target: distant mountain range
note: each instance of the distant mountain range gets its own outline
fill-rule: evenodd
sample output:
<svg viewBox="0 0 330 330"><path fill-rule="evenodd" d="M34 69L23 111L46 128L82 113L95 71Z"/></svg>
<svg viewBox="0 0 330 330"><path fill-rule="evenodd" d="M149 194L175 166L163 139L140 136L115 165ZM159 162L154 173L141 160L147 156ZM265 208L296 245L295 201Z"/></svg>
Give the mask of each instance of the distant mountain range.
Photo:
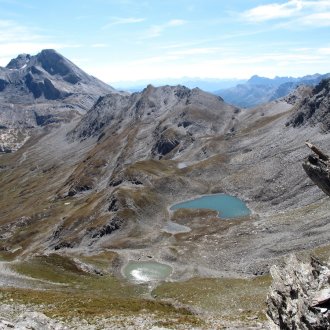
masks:
<svg viewBox="0 0 330 330"><path fill-rule="evenodd" d="M239 84L233 87L216 91L215 94L222 97L227 102L233 105L245 108L249 108L254 107L260 104L269 102L287 95L294 90L300 85L316 86L321 80L330 77L330 73L321 75L321 74L308 75L300 78L288 77L276 77L273 79L262 77L257 76L259 75L252 76L247 82Z"/></svg>
<svg viewBox="0 0 330 330"><path fill-rule="evenodd" d="M156 87L167 85L182 85L187 87L191 89L195 88L199 88L205 91L209 92L213 92L220 89L225 89L236 86L238 84L243 84L248 80L236 79L228 79L196 78L182 77L184 78L176 79L148 80L119 82L111 83L116 89L131 92L138 92L143 90L147 85L151 84Z"/></svg>
<svg viewBox="0 0 330 330"><path fill-rule="evenodd" d="M195 88L199 88L205 91L210 92L223 98L226 102L239 107L246 108L251 108L261 104L269 102L288 95L300 85L315 86L323 79L330 77L330 73L326 74L314 74L296 78L294 77L276 77L272 79L255 75L248 80L240 79L230 79L192 78L186 77L179 79L169 79L146 81L135 81L117 82L110 84L118 90L130 92L141 92L147 85L151 84L156 87L167 85L182 85L191 89Z"/></svg>

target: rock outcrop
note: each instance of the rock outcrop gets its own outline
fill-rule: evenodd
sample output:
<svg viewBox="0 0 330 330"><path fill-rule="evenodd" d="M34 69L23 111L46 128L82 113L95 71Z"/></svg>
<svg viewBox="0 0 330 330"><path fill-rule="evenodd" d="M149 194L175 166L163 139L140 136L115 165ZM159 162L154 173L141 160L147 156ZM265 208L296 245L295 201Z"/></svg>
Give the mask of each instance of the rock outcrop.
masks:
<svg viewBox="0 0 330 330"><path fill-rule="evenodd" d="M330 78L321 81L312 91L312 95L305 98L296 106L296 110L290 119L286 124L294 127L298 127L308 125L313 126L320 125L323 132L328 132L330 129L330 119L329 115L330 101Z"/></svg>
<svg viewBox="0 0 330 330"><path fill-rule="evenodd" d="M326 194L330 196L330 167L329 156L328 156L316 147L310 143L306 142L307 146L316 154L309 155L305 160L303 164L303 168L308 175L319 188L323 190Z"/></svg>
<svg viewBox="0 0 330 330"><path fill-rule="evenodd" d="M326 329L330 329L330 269L318 260L312 257L308 262L299 261L295 255L291 255L283 267L273 266L270 271L273 278L273 282L267 300L268 309L267 314L272 321L274 329L302 329L300 330L315 329L319 330ZM320 188L328 195L330 195L329 156L312 144L306 141L306 145L316 154L309 155L303 164L303 168L316 185Z"/></svg>
<svg viewBox="0 0 330 330"><path fill-rule="evenodd" d="M322 330L330 329L330 287L329 283L330 275L330 271L328 267L312 257L309 262L301 262L295 255L291 255L283 266L273 266L270 271L273 278L273 282L267 300L267 315L272 321L272 329L290 330L292 329L309 330L313 329Z"/></svg>

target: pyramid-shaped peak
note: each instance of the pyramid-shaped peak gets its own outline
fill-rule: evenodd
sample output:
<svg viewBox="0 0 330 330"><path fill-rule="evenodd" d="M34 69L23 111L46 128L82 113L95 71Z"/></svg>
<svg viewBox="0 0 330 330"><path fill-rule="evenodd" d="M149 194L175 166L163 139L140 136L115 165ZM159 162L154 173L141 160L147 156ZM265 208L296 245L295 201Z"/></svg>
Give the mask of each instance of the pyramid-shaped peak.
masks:
<svg viewBox="0 0 330 330"><path fill-rule="evenodd" d="M45 49L40 52L40 53L36 55L37 60L46 71L53 75L54 74L59 74L63 76L67 74L75 68L76 69L74 64L53 49Z"/></svg>
<svg viewBox="0 0 330 330"><path fill-rule="evenodd" d="M61 61L68 61L67 59L55 50L53 49L45 49L36 55L37 59L42 62L45 60L54 61L54 62Z"/></svg>

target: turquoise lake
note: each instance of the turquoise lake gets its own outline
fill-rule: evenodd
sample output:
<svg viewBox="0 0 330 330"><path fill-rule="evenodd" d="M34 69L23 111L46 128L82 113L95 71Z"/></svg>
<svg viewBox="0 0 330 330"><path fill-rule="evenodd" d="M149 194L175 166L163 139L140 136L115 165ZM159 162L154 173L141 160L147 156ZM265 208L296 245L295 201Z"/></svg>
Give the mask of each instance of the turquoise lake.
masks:
<svg viewBox="0 0 330 330"><path fill-rule="evenodd" d="M197 209L208 209L217 211L220 218L234 218L239 217L246 216L251 214L251 212L244 202L238 198L225 194L215 194L213 195L206 195L195 199L182 202L171 206L170 210L174 211L175 210L184 208Z"/></svg>

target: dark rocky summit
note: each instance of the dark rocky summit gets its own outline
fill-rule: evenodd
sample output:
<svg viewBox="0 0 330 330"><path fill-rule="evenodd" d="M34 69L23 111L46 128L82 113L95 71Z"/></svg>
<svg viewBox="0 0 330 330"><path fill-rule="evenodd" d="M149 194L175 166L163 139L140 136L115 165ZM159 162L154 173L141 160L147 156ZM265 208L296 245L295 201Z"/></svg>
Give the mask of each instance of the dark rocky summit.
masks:
<svg viewBox="0 0 330 330"><path fill-rule="evenodd" d="M26 140L30 135L33 128L46 125L67 122L89 110L96 100L101 96L116 91L111 87L87 74L67 59L52 49L47 49L34 56L23 54L11 60L6 67L0 67L0 124L2 128L0 132L0 150L17 150Z"/></svg>
<svg viewBox="0 0 330 330"><path fill-rule="evenodd" d="M34 56L23 54L19 55L16 59L12 59L5 68L0 68L0 79L1 77L0 92L8 91L2 95L4 99L15 100L15 96L9 94L15 90L20 91L22 95L26 95L26 99L36 99L43 98L47 100L51 100L64 99L72 94L83 94L84 92L99 95L105 92L115 91L110 86L87 74L67 59L52 49L47 49ZM84 106L85 110L89 107ZM16 99L16 102L21 101Z"/></svg>

